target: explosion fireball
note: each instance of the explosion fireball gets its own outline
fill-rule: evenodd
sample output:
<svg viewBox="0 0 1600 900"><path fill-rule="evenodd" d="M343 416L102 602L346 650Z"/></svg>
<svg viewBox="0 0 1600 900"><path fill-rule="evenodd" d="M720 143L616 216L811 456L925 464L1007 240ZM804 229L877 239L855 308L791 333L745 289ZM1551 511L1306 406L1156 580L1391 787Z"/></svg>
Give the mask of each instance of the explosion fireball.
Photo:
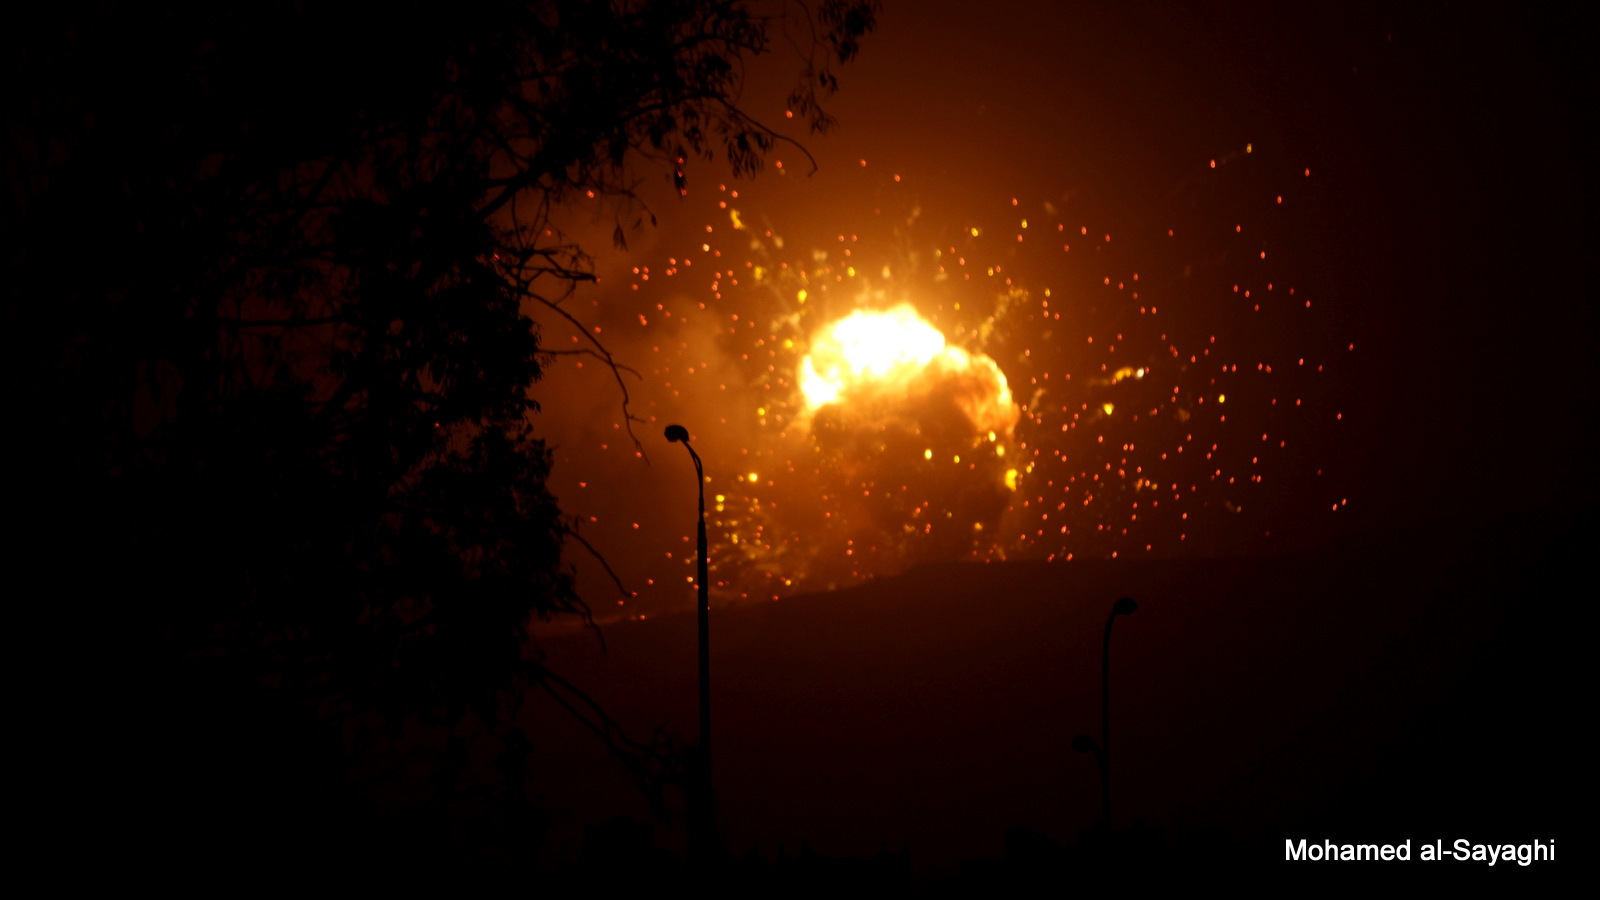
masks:
<svg viewBox="0 0 1600 900"><path fill-rule="evenodd" d="M954 382L962 386L951 397L967 416L974 432L1001 432L1009 435L1019 416L1003 373L991 358L946 345L945 336L922 318L910 304L902 304L884 312L858 311L829 325L811 339L811 352L801 360L800 387L809 411L831 404L846 404L880 411L904 403L914 406L928 394Z"/></svg>
<svg viewBox="0 0 1600 900"><path fill-rule="evenodd" d="M1197 168L1160 209L1127 210L1115 198L1074 191L1057 197L999 197L976 208L926 213L911 179L861 168L858 208L837 205L819 225L781 236L738 190L718 188L693 239L633 268L627 289L594 306L619 358L650 360L632 407L641 421L691 421L706 464L713 597L735 602L840 586L934 561L1049 560L1229 552L1247 541L1282 541L1286 509L1310 502L1337 514L1347 501L1313 454L1341 419L1340 393L1326 377L1351 349L1294 281L1292 210L1311 174L1291 161L1269 162L1247 144ZM651 535L631 532L642 552L640 610L675 607L693 582L687 534ZM561 457L577 487L645 468L637 453L616 444L621 420L606 423L588 453ZM625 488L613 516L635 517Z"/></svg>

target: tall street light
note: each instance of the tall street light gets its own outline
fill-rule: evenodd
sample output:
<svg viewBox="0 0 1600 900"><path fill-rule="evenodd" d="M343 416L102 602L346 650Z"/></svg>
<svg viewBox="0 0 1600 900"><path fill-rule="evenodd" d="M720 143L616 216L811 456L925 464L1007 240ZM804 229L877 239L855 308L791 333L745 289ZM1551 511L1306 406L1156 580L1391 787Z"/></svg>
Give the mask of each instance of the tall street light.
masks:
<svg viewBox="0 0 1600 900"><path fill-rule="evenodd" d="M688 793L691 862L705 866L713 857L716 839L712 802L710 723L708 555L705 515L703 466L699 456L690 445L689 434L684 426L673 424L664 429L667 441L682 443L691 456L696 469L699 500L698 509L697 548L699 744L689 759L690 789Z"/></svg>
<svg viewBox="0 0 1600 900"><path fill-rule="evenodd" d="M1107 619L1104 632L1102 671L1102 735L1098 746L1093 738L1087 735L1079 735L1072 742L1073 748L1080 752L1091 752L1095 755L1100 771L1102 783L1102 819L1105 830L1109 833L1111 822L1109 680L1109 651L1113 624L1118 615L1130 615L1138 609L1137 603L1133 599L1124 597L1117 601Z"/></svg>

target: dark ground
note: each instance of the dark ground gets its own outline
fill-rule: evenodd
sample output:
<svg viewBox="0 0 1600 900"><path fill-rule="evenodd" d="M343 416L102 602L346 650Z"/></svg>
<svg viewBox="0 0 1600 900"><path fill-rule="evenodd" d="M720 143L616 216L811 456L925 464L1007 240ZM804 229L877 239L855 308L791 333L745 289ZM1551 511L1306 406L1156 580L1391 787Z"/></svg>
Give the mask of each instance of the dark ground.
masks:
<svg viewBox="0 0 1600 900"><path fill-rule="evenodd" d="M1189 857L1260 874L1282 869L1283 840L1524 842L1576 836L1573 794L1580 780L1576 660L1583 563L1595 533L1591 518L1559 518L1374 534L1311 553L1275 559L942 566L843 592L714 613L715 744L720 815L729 849L776 855L780 848L863 857L906 846L917 881L953 876L961 859L1006 855L1008 829L1029 828L1049 844L1074 845L1098 814L1098 782L1093 761L1068 749L1074 734L1099 734L1099 645L1105 614L1117 595L1137 598L1139 612L1117 622L1113 642L1114 825L1142 829L1170 862ZM682 735L693 729L693 619L683 616L608 628L605 657L586 636L548 641L552 664L587 686L620 720L641 729L664 721ZM594 747L567 735L553 708L540 717L563 778L548 785L552 809L592 821L609 803L627 815L627 788Z"/></svg>
<svg viewBox="0 0 1600 900"><path fill-rule="evenodd" d="M1500 879L1523 888L1577 861L1588 763L1582 661L1594 518L1554 515L1372 534L1301 555L1251 560L1036 563L933 566L850 590L713 613L715 779L723 841L745 877L765 886L881 883L957 891L1031 873L1089 879L1107 859L1132 859L1120 872L1161 880L1219 873L1252 878ZM78 704L24 705L25 788L46 800L28 830L66 882L129 878L200 887L219 878L379 886L484 878L517 887L579 890L633 873L658 886L679 877L683 822L657 823L621 766L547 698L530 704L539 812L532 820L425 820L356 798L303 719L228 685L129 662L120 672L53 671ZM585 632L544 638L551 666L589 691L630 733L693 735L693 618L686 615L606 627L608 654ZM1527 868L1477 863L1284 864L1285 838L1317 841L1558 843L1561 861ZM1115 625L1112 668L1116 843L1108 850L1092 828L1100 799L1094 762L1069 748L1075 734L1099 734L1099 644L1106 611L1117 596L1135 597L1140 609ZM403 769L376 793L400 798L426 781L426 769Z"/></svg>

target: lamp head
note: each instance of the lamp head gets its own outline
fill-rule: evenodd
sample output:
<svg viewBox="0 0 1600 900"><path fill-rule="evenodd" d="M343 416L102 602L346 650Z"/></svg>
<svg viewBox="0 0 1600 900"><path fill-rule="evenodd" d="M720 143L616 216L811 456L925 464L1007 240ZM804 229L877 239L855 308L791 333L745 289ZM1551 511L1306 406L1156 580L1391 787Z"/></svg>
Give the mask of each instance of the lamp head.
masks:
<svg viewBox="0 0 1600 900"><path fill-rule="evenodd" d="M1113 615L1129 615L1136 611L1138 607L1136 602L1131 598L1124 597L1118 600L1114 606Z"/></svg>
<svg viewBox="0 0 1600 900"><path fill-rule="evenodd" d="M665 432L666 439L670 442L680 442L688 444L689 440L689 434L686 428L680 425L674 424L666 427Z"/></svg>

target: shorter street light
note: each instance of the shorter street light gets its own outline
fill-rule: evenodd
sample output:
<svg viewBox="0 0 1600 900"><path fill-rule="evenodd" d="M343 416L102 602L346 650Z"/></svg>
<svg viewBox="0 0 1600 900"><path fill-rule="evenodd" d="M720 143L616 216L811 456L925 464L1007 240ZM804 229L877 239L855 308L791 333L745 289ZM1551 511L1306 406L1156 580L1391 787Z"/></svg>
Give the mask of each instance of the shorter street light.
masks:
<svg viewBox="0 0 1600 900"><path fill-rule="evenodd" d="M1102 735L1099 744L1090 735L1080 735L1074 738L1071 745L1077 752L1094 754L1100 771L1102 784L1102 823L1108 833L1111 826L1110 734L1109 698L1109 655L1112 627L1117 616L1130 615L1138 609L1137 603L1132 598L1121 598L1115 604L1107 619L1104 632L1102 666Z"/></svg>

